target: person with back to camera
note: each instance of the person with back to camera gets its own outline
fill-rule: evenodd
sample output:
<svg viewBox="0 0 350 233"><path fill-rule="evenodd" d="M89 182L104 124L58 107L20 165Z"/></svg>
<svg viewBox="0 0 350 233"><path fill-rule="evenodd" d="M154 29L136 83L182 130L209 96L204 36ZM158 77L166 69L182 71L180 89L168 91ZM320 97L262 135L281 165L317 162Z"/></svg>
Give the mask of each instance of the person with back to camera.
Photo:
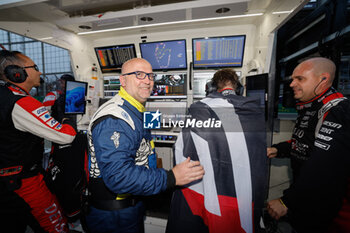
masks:
<svg viewBox="0 0 350 233"><path fill-rule="evenodd" d="M293 71L291 86L294 92L294 98L300 101L297 104L298 116L291 140L274 145L267 149L268 157L290 157L293 171L293 182L290 188L286 190L280 199L268 201L268 210L271 216L277 219L287 214L293 228L299 233L314 232L320 233L324 232L339 233L350 232L350 178L349 174L350 160L349 152L350 148L350 105L349 100L345 98L331 86L335 76L336 66L331 60L321 57L315 57L307 60L299 64Z"/></svg>
<svg viewBox="0 0 350 233"><path fill-rule="evenodd" d="M61 92L61 90L60 86L56 87L56 85L60 83L58 81L57 83L57 84L52 83L47 84L48 93L46 94L42 103L47 109L51 114L51 109L58 97Z"/></svg>
<svg viewBox="0 0 350 233"><path fill-rule="evenodd" d="M156 158L154 150L154 144L149 130L143 128L143 113L145 109L144 104L152 91L155 75L149 62L140 58L134 58L124 63L122 67L122 73L120 77L121 88L118 94L101 106L94 115L90 123L88 133L90 152L90 171L89 190L91 194L90 199L89 213L86 218L88 227L91 232L144 232L144 208L140 197L159 193L176 185L183 185L202 178L204 174L203 168L198 161L190 161L189 158L169 171L162 169L156 168Z"/></svg>
<svg viewBox="0 0 350 233"><path fill-rule="evenodd" d="M46 179L48 185L51 191L55 194L61 205L67 218L70 230L80 228L80 220L82 216L82 194L87 182L87 171L85 164L85 160L87 160L87 155L88 148L86 135L77 131L77 117L73 114L65 114L65 105L66 85L67 81L75 81L75 78L69 74L63 74L59 80L59 97L54 102L51 108L51 114L55 119L61 123L68 123L78 132L73 142L69 144L61 145L56 143L52 143L51 150L46 169L47 174Z"/></svg>
<svg viewBox="0 0 350 233"><path fill-rule="evenodd" d="M204 167L206 174L201 181L186 185L174 192L166 231L168 233L186 233L195 232L226 233L237 232L256 233L260 232L260 223L265 197L267 193L268 167L266 153L266 134L264 120L264 114L259 107L259 102L257 98L239 96L240 91L238 77L234 70L226 68L218 71L213 75L211 92L207 97L191 105L188 112L189 117L186 122L197 122L190 126L183 128L175 144L175 159L177 164L185 160L184 155L190 156L192 160L199 160ZM208 120L222 123L217 127L209 126L201 128L200 123Z"/></svg>
<svg viewBox="0 0 350 233"><path fill-rule="evenodd" d="M66 218L62 215L62 210L54 195L48 189L43 179L41 162L44 148L43 138L57 143L64 144L72 142L76 134L75 130L69 125L60 123L53 118L42 104L28 94L31 89L40 85L40 72L36 64L30 58L19 52L3 50L0 54L0 79L4 81L0 86L0 224L1 232L7 232L24 233L28 224L36 232L64 233L68 231Z"/></svg>

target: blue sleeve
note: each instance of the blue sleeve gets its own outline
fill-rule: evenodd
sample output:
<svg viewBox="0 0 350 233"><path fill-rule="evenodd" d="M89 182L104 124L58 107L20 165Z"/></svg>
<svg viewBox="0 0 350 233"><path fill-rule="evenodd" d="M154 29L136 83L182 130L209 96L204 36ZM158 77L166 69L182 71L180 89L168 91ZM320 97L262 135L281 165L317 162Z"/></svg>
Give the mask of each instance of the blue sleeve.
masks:
<svg viewBox="0 0 350 233"><path fill-rule="evenodd" d="M124 121L120 119L111 118L107 118L96 125L92 132L93 142L94 143L96 159L104 182L111 191L118 194L129 193L135 195L153 195L165 190L167 185L167 177L165 169L149 168L149 169L144 166L139 166L135 165L135 155L141 140L141 135L137 135L137 131L132 130L130 126ZM117 140L112 140L113 135L120 138Z"/></svg>

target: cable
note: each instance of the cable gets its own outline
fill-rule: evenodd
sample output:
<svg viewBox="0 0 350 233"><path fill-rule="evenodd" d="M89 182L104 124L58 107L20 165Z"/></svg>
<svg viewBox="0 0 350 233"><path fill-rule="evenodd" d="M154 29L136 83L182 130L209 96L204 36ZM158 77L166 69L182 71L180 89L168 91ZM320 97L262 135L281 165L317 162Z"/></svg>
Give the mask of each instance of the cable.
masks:
<svg viewBox="0 0 350 233"><path fill-rule="evenodd" d="M316 91L316 90L321 83L322 81L326 80L326 77L323 77L319 83L318 83L314 89L314 91L313 91L315 96L317 96Z"/></svg>

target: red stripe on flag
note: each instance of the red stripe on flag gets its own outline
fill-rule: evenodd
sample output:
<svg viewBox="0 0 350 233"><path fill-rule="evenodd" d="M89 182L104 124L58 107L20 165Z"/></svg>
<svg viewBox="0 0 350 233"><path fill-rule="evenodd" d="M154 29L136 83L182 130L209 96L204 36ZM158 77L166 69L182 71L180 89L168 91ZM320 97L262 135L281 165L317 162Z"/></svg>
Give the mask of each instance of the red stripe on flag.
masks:
<svg viewBox="0 0 350 233"><path fill-rule="evenodd" d="M203 221L209 227L209 232L214 233L233 233L231 232L240 233L245 233L241 226L238 208L237 199L233 197L218 195L218 197L220 208L221 216L216 215L209 212L205 209L204 202L204 196L187 188L181 190L193 214L202 217Z"/></svg>

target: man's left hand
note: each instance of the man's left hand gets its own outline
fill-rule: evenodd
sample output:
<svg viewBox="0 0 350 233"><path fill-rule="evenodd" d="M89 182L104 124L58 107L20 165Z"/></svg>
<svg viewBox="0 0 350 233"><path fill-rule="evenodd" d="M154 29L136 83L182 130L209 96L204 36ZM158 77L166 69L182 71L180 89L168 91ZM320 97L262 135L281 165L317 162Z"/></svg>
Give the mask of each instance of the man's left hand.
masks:
<svg viewBox="0 0 350 233"><path fill-rule="evenodd" d="M280 200L281 199L274 199L276 200L269 201L267 205L267 210L271 217L277 220L281 217L287 214L288 208L284 205L282 203Z"/></svg>

